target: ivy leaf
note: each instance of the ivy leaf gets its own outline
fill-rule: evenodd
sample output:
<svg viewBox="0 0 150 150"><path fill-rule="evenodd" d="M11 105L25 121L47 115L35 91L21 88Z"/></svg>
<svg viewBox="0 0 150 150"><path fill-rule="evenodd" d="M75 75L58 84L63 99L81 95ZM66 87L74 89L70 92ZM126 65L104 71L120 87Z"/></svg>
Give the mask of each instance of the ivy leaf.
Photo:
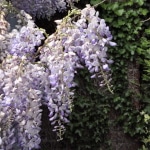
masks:
<svg viewBox="0 0 150 150"><path fill-rule="evenodd" d="M143 49L139 48L137 48L137 53L140 54L142 53Z"/></svg>
<svg viewBox="0 0 150 150"><path fill-rule="evenodd" d="M149 115L150 113L150 105L148 105L147 107L146 105L145 112L147 112Z"/></svg>
<svg viewBox="0 0 150 150"><path fill-rule="evenodd" d="M134 18L134 22L135 24L139 23L139 18L136 18L135 20Z"/></svg>
<svg viewBox="0 0 150 150"><path fill-rule="evenodd" d="M125 21L120 19L118 19L118 25L121 26L125 24Z"/></svg>
<svg viewBox="0 0 150 150"><path fill-rule="evenodd" d="M111 17L109 17L105 19L107 22L112 22L113 20L113 18Z"/></svg>
<svg viewBox="0 0 150 150"><path fill-rule="evenodd" d="M148 14L146 13L150 12L146 9L144 9L143 8L142 13L144 16Z"/></svg>
<svg viewBox="0 0 150 150"><path fill-rule="evenodd" d="M119 6L120 5L116 2L111 5L112 10L116 10Z"/></svg>
<svg viewBox="0 0 150 150"><path fill-rule="evenodd" d="M115 13L116 15L121 16L122 16L125 10L123 9L118 9L120 10L116 10Z"/></svg>
<svg viewBox="0 0 150 150"><path fill-rule="evenodd" d="M136 0L136 1L141 7L144 3L144 0Z"/></svg>
<svg viewBox="0 0 150 150"><path fill-rule="evenodd" d="M128 3L127 1L125 5L128 6L132 6L133 5L133 1L128 1Z"/></svg>
<svg viewBox="0 0 150 150"><path fill-rule="evenodd" d="M103 0L91 0L90 3L91 5L95 5L101 2Z"/></svg>
<svg viewBox="0 0 150 150"><path fill-rule="evenodd" d="M150 27L149 29L145 29L145 33L148 35L150 35Z"/></svg>
<svg viewBox="0 0 150 150"><path fill-rule="evenodd" d="M150 105L150 99L148 98L146 98L142 101L145 102L149 105Z"/></svg>
<svg viewBox="0 0 150 150"><path fill-rule="evenodd" d="M132 50L131 53L131 55L134 55L135 53L136 52Z"/></svg>
<svg viewBox="0 0 150 150"><path fill-rule="evenodd" d="M82 136L81 131L77 129L75 132L76 133L81 137Z"/></svg>

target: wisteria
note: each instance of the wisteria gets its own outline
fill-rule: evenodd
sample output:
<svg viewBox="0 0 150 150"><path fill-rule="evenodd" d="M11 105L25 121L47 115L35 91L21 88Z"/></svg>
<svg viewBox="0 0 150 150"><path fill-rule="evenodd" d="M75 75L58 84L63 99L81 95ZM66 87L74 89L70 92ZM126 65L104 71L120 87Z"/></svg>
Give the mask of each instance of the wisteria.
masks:
<svg viewBox="0 0 150 150"><path fill-rule="evenodd" d="M13 5L15 7L21 10L24 10L32 16L33 16L34 19L35 17L42 18L49 18L55 14L56 12L57 11L62 12L67 9L67 6L69 6L73 5L73 2L77 2L79 0L37 0L39 1L35 0L22 0L24 1L20 0L11 0L11 2Z"/></svg>
<svg viewBox="0 0 150 150"><path fill-rule="evenodd" d="M36 46L42 45L41 44L41 42L44 38L43 32L38 29L39 28L35 28L32 26L23 26L18 33L14 34L14 36L10 41L9 53L13 55L22 56L26 55L27 56L32 58L28 58L30 59L34 59L32 57L34 57L34 53L36 52Z"/></svg>
<svg viewBox="0 0 150 150"><path fill-rule="evenodd" d="M70 112L70 108L72 105L72 96L74 95L74 91L72 91L72 87L77 86L74 82L74 77L78 69L86 67L91 74L91 78L98 78L99 80L98 84L101 86L107 85L110 91L109 79L110 81L110 70L109 66L112 62L112 60L107 59L107 46L116 46L116 43L112 42L112 36L109 30L109 27L106 26L104 19L100 19L97 12L89 4L85 9L81 10L74 10L68 14L68 16L62 20L57 20L56 23L58 24L56 33L53 34L45 41L45 45L40 48L41 55L40 56L40 61L47 67L47 71L49 75L49 81L50 87L49 85L46 92L48 97L46 97L48 106L50 113L49 115L51 123L54 127L54 131L63 132L64 128L63 124L68 122L68 116ZM76 22L70 16L73 14L79 18Z"/></svg>
<svg viewBox="0 0 150 150"><path fill-rule="evenodd" d="M72 52L64 53L61 41L57 41L54 36L50 36L46 42L48 42L48 44L41 51L41 57L40 55L41 60L47 67L47 71L49 75L48 77L49 85L46 86L45 91L46 95L45 100L47 101L47 105L50 112L49 117L52 125L56 125L54 127L54 131L57 131L59 137L62 138L61 136L64 132L65 129L64 124L69 122L68 117L70 113L71 109L72 99L74 95L73 91L70 89L72 88L76 85L73 80L74 78L76 61L78 60L77 56Z"/></svg>
<svg viewBox="0 0 150 150"><path fill-rule="evenodd" d="M108 58L107 51L109 46L114 46L117 44L112 41L112 36L108 26L106 25L105 20L100 18L94 8L88 5L82 10L74 9L68 13L66 17L61 20L56 20L57 26L56 32L48 36L45 32L37 27L29 14L30 14L34 17L49 17L57 11L55 10L63 11L67 6L72 4L75 0L69 1L58 0L36 1L15 1L11 0L12 4L17 8L22 9L17 16L19 25L16 26L16 28L9 32L8 28L9 24L5 20L5 13L1 13L1 22L6 22L0 29L0 43L1 53L5 55L1 58L0 75L0 149L13 150L11 149L24 150L38 149L41 141L39 133L41 129L41 117L42 113L41 106L46 105L49 110L49 121L53 127L53 131L57 134L59 140L63 140L62 136L65 132L66 128L65 126L69 123L69 116L72 110L75 91L75 87L78 86L74 79L79 70L86 67L92 78L97 79L99 87L104 87L105 85L110 89L111 72L110 65L113 61ZM25 17L22 20L21 16Z"/></svg>
<svg viewBox="0 0 150 150"><path fill-rule="evenodd" d="M7 32L9 28L9 23L4 19L5 17L5 12L3 11L1 11L0 16L0 62L6 57L6 53L8 49L8 47L9 39L8 41L9 36L7 36L8 32ZM0 10L3 10L1 8L0 6Z"/></svg>
<svg viewBox="0 0 150 150"><path fill-rule="evenodd" d="M27 63L25 58L20 58L17 56L10 56L10 58L6 58L6 62L3 63L3 72L1 72L5 78L2 79L2 95L0 103L1 109L1 114L5 114L0 117L1 121L1 132L2 138L1 136L2 141L1 148L9 150L14 149L26 149L39 148L40 140L39 134L40 130L41 120L41 112L40 105L41 107L42 89L42 84L41 77L44 77L44 68L43 68L36 64Z"/></svg>
<svg viewBox="0 0 150 150"><path fill-rule="evenodd" d="M20 29L29 29L30 33L26 33L32 37L27 40L28 36L21 30L14 30L10 33L8 33L8 28L4 26L8 24L4 19L5 14L2 10L1 16L1 20L6 23L1 25L1 36L2 36L1 40L5 40L1 42L1 53L6 55L2 60L1 58L0 81L0 140L0 149L10 150L14 149L21 150L30 150L34 148L38 148L41 140L39 135L41 123L41 111L40 107L42 104L41 98L42 100L43 95L42 91L44 90L44 75L46 79L45 69L42 65L37 62L29 60L29 55L33 55L33 51L36 46L40 45L41 41L44 37L41 31L33 27L33 23L28 23L27 26L24 26ZM32 49L27 55L26 50L31 47ZM18 47L20 43L24 46L21 50ZM14 42L17 38L20 39L16 43ZM26 41L26 46L22 43ZM14 50L13 53L8 50ZM32 46L29 46L30 42ZM28 21L30 22L31 17ZM42 38L38 36L39 34ZM38 41L36 38L38 37Z"/></svg>
<svg viewBox="0 0 150 150"><path fill-rule="evenodd" d="M67 24L62 30L66 32L66 40L64 42L64 51L67 52L72 51L76 53L79 58L80 62L81 65L85 65L88 69L91 74L92 74L91 78L95 78L96 76L100 79L101 77L102 81L99 80L99 85L106 84L106 79L109 80L109 73L108 75L110 69L108 65L112 63L112 60L107 59L107 52L108 46L114 46L117 44L113 42L112 41L112 36L109 30L109 28L106 24L104 19L100 19L98 16L98 12L96 12L94 8L92 8L89 4L85 9L81 10L81 15L80 19L72 24L74 28L67 28ZM69 38L67 38L68 36L69 34Z"/></svg>
<svg viewBox="0 0 150 150"><path fill-rule="evenodd" d="M53 36L50 36L50 39L48 43L50 43L48 47L46 45L46 49L51 48L49 49L53 49L54 46L58 51L59 47L63 49L64 55L70 53L68 52L74 53L73 57L77 57L73 60L76 61L75 66L75 68L78 68L87 67L87 68L91 74L91 78L95 78L98 77L99 79L99 85L102 86L106 83L107 85L106 80L109 81L109 76L110 72L109 63L110 65L113 61L107 58L107 52L108 46L114 46L117 44L111 41L113 37L112 36L108 26L106 26L105 20L98 17L98 12L96 12L94 8L93 9L90 5L86 5L88 6L80 12L79 10L73 10L69 15L71 16L73 12L79 19L75 22L72 18L67 16L67 17L62 20L57 20L56 23L58 23L57 31Z"/></svg>

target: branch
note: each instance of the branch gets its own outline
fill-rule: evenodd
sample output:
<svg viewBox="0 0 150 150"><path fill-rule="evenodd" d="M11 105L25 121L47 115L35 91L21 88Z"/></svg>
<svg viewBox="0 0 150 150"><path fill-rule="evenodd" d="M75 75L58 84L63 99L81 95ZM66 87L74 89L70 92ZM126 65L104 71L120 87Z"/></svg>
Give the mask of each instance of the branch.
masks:
<svg viewBox="0 0 150 150"><path fill-rule="evenodd" d="M104 0L93 6L94 8L99 6L101 4L107 0Z"/></svg>
<svg viewBox="0 0 150 150"><path fill-rule="evenodd" d="M145 22L149 21L150 20L150 16L148 19L142 21L140 21L144 23Z"/></svg>

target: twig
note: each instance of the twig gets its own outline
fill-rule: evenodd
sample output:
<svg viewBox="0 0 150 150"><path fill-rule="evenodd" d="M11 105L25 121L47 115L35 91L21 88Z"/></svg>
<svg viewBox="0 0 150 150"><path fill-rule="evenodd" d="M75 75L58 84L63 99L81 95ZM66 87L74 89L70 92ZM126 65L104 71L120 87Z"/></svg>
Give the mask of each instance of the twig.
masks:
<svg viewBox="0 0 150 150"><path fill-rule="evenodd" d="M150 20L150 16L148 19L142 21L140 21L144 23L145 22L149 21Z"/></svg>
<svg viewBox="0 0 150 150"><path fill-rule="evenodd" d="M113 94L115 93L111 90L110 84L106 77L104 72L103 71L101 64L100 66L100 70L102 74L102 78L103 77L108 89L112 95Z"/></svg>
<svg viewBox="0 0 150 150"><path fill-rule="evenodd" d="M99 3L93 6L94 8L100 5L101 4L107 0L104 0Z"/></svg>

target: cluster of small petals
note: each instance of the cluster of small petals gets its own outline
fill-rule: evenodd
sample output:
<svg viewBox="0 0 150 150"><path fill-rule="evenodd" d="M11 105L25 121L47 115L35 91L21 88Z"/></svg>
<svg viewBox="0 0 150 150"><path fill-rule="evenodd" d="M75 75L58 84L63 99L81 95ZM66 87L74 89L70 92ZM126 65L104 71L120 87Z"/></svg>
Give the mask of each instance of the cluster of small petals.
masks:
<svg viewBox="0 0 150 150"><path fill-rule="evenodd" d="M42 48L41 52L40 61L44 63L47 67L49 83L48 87L51 89L45 87L47 95L46 99L47 103L50 113L49 115L51 123L54 127L54 131L58 131L63 128L64 128L63 124L68 122L68 116L70 112L69 108L71 105L71 97L73 96L73 92L70 89L76 85L73 81L74 81L74 76L77 69L85 67L88 69L91 74L91 78L95 78L98 77L100 83L98 83L100 86L105 84L104 78L109 80L109 70L110 72L109 64L112 63L112 60L107 59L107 50L108 46L115 46L116 44L110 40L112 40L112 36L108 26L106 26L104 19L100 19L97 12L91 6L87 5L85 9L81 10L81 14L78 20L73 22L72 18L67 17L66 20L57 20L56 23L58 24L56 33L50 36L46 41L47 45Z"/></svg>
<svg viewBox="0 0 150 150"><path fill-rule="evenodd" d="M84 66L88 68L88 69L91 74L91 78L93 78L98 77L102 79L99 84L104 83L103 78L104 80L104 72L105 74L105 78L108 78L110 71L109 64L110 64L114 61L108 59L107 56L107 52L108 46L114 46L117 44L111 41L112 37L112 36L108 26L106 26L105 20L98 17L98 13L96 12L94 8L89 5L88 4L86 8L82 10L81 11L81 15L79 19L75 22L73 22L72 26L74 27L70 28L70 22L66 23L66 26L61 27L61 25L57 26L59 31L60 29L67 34L63 36L63 43L64 51L67 52L74 52L78 57L80 61L80 66ZM79 65L79 60L78 63Z"/></svg>
<svg viewBox="0 0 150 150"><path fill-rule="evenodd" d="M33 59L35 51L36 51L36 46L38 46L42 43L40 42L45 39L43 32L38 28L36 28L31 16L26 13L22 10L22 12L21 10L17 16L18 20L18 21L20 25L17 28L19 29L15 29L10 32L9 29L9 24L5 19L5 13L2 11L0 15L0 24L3 26L0 26L0 61L4 60L4 59L9 52L12 55L17 55L21 57L25 55L28 56L29 59Z"/></svg>
<svg viewBox="0 0 150 150"><path fill-rule="evenodd" d="M71 90L71 88L75 86L74 79L75 70L75 66L77 58L74 52L72 52L64 53L62 47L62 41L51 39L53 37L49 37L48 41L47 39L48 44L41 50L41 57L40 55L41 62L45 63L47 67L49 75L48 74L48 79L49 85L46 85L45 90L46 95L45 100L46 98L48 108L50 112L49 116L51 124L54 125L54 131L59 132L61 127L62 133L65 129L64 124L69 122L68 117L70 113L70 111L72 100L74 94Z"/></svg>
<svg viewBox="0 0 150 150"><path fill-rule="evenodd" d="M74 4L72 3L78 1L76 0L37 0L39 1L35 0L22 0L24 1L18 0L11 0L11 2L13 5L15 7L21 10L24 10L32 16L33 16L34 19L35 17L42 18L49 18L55 14L57 10L58 11L61 12L67 9L67 5L69 5Z"/></svg>
<svg viewBox="0 0 150 150"><path fill-rule="evenodd" d="M0 106L0 117L1 137L1 142L0 149L5 149L10 150L15 149L22 150L26 150L26 149L30 150L34 148L38 148L41 140L39 135L41 122L41 112L40 105L41 107L42 89L43 82L41 78L43 78L45 73L44 71L45 69L37 64L32 64L27 61L23 58L19 58L18 56L11 56L5 59L7 60L3 64L3 70L0 71L1 75L2 75L0 80L2 89L1 93Z"/></svg>
<svg viewBox="0 0 150 150"><path fill-rule="evenodd" d="M7 54L8 47L9 43L9 40L7 36L5 35L0 35L0 62L2 62L5 58Z"/></svg>
<svg viewBox="0 0 150 150"><path fill-rule="evenodd" d="M8 33L9 27L9 23L5 20L6 14L2 8L1 8L0 9L0 61L4 60L5 56L6 58L6 54L8 47L9 39L7 35ZM3 3L3 2L4 1L0 2L1 3ZM0 8L1 6L1 5L0 3Z"/></svg>
<svg viewBox="0 0 150 150"><path fill-rule="evenodd" d="M10 41L9 53L13 55L22 56L26 55L27 56L32 57L36 50L36 46L38 46L42 43L41 42L44 38L43 32L41 31L37 28L27 26L23 26L20 30L20 31L15 33L14 36Z"/></svg>
<svg viewBox="0 0 150 150"><path fill-rule="evenodd" d="M15 27L18 29L20 29L24 26L29 26L27 27L34 28L35 26L35 24L31 16L32 15L30 15L23 10L18 11L18 14L16 16L17 25L16 23Z"/></svg>

